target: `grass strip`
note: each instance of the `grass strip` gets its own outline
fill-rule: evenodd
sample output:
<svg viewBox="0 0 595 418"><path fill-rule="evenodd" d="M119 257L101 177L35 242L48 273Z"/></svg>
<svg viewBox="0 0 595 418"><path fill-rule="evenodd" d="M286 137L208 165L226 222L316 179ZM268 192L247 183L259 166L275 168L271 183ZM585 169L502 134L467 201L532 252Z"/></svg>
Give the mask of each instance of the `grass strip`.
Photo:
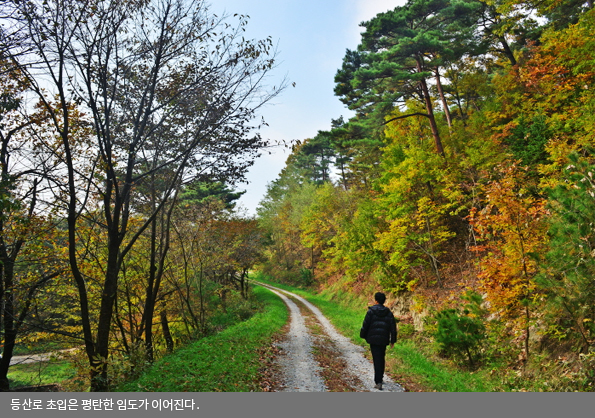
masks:
<svg viewBox="0 0 595 418"><path fill-rule="evenodd" d="M71 378L76 374L76 370L70 362L62 360L48 360L50 361L37 362L25 364L18 364L10 366L8 376L11 389L28 386L37 386L53 384Z"/></svg>
<svg viewBox="0 0 595 418"><path fill-rule="evenodd" d="M430 359L422 353L414 341L406 340L395 345L394 350L387 350L387 367L396 375L403 375L413 378L428 390L440 392L489 392L497 390L491 381L485 377L483 372L476 372L474 373L463 370L458 370L445 364L438 363Z"/></svg>
<svg viewBox="0 0 595 418"><path fill-rule="evenodd" d="M411 340L399 339L393 350L387 349L387 370L397 377L403 377L404 381L416 382L417 390L444 392L483 392L500 391L498 384L491 379L485 371L472 372L458 369L444 362L436 361L430 358ZM368 346L364 340L359 337L359 331L368 306L347 293L333 293L327 292L316 294L297 288L283 284L278 284L257 275L255 279L298 294L317 306L339 331L353 342L367 348Z"/></svg>
<svg viewBox="0 0 595 418"><path fill-rule="evenodd" d="M264 303L264 310L254 315L246 321L230 327L215 335L200 340L180 349L158 361L139 378L120 386L116 391L123 392L185 392L244 392L261 390L259 383L261 362L260 354L270 341L272 337L287 321L288 315L287 309L281 299L265 288L256 287L253 292L254 296Z"/></svg>

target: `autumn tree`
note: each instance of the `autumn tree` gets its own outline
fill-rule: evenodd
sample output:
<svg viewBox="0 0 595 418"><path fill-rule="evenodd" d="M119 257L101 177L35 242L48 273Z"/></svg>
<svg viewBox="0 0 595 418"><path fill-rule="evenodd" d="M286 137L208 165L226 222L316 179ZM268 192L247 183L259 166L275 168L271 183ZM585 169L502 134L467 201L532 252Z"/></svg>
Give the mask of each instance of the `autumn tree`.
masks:
<svg viewBox="0 0 595 418"><path fill-rule="evenodd" d="M46 172L35 151L35 146L30 130L35 126L42 130L45 123L42 113L27 115L25 98L29 86L25 77L7 61L0 61L0 68L0 326L2 353L0 360L0 391L9 390L7 375L17 339L24 330L49 331L53 329L42 329L40 322L31 320L31 314L36 304L36 297L57 277L65 270L59 258L61 241L55 223L39 195L47 192Z"/></svg>
<svg viewBox="0 0 595 418"><path fill-rule="evenodd" d="M386 270L390 279L385 282L392 289L412 289L419 283L442 285L442 267L445 244L454 237L457 224L454 220L461 210L462 190L457 184L458 169L454 162L445 168L441 163L441 157L435 153L432 145L420 140L428 126L422 121L412 118L394 120L386 126L385 133L388 143L384 150L382 161L383 175L377 183L377 188L380 192L376 197L376 215L383 220L386 226L378 232L374 247L383 253L387 259ZM427 267L430 273L428 281Z"/></svg>
<svg viewBox="0 0 595 418"><path fill-rule="evenodd" d="M248 279L250 270L263 260L264 237L264 231L258 225L257 219L244 219L234 216L225 223L223 227L226 231L231 232L232 238L228 246L229 255L228 258L228 263L232 268L231 277L235 284L239 288L241 296L246 300L248 297Z"/></svg>
<svg viewBox="0 0 595 418"><path fill-rule="evenodd" d="M30 39L30 52L23 56L18 48L10 51L50 115L60 142L60 161L66 177L56 186L68 197L62 209L68 221L70 267L79 291L86 350L91 368L93 390L105 390L109 382L106 364L108 358L113 311L122 264L140 236L167 207L180 185L197 178L239 178L264 144L251 121L259 108L283 88L264 90L264 79L274 65L274 52L270 39L259 41L246 40L241 36L247 20L241 15L236 26L212 14L202 1L157 0L143 3L56 0L39 4L12 4L14 8ZM82 274L76 233L91 197L98 197L103 213L102 225L108 234L105 246L107 257L101 292L101 306L95 330L88 306L90 297L85 286L86 279ZM141 182L166 169L170 174L162 186L153 211L138 225L130 224L133 214L132 197ZM71 123L73 101L81 104L92 122L93 134L89 139L89 171L84 173L79 170ZM58 98L57 106L52 105L53 96Z"/></svg>
<svg viewBox="0 0 595 418"><path fill-rule="evenodd" d="M172 219L172 250L169 255L173 268L167 270L165 276L168 286L175 290L173 300L178 301L177 305L184 308L173 311L183 323L188 338L207 335L208 330L209 294L210 282L208 273L214 262L213 258L218 254L218 237L213 226L216 218L224 211L224 205L220 200L209 199L199 204L182 200Z"/></svg>
<svg viewBox="0 0 595 418"><path fill-rule="evenodd" d="M374 209L377 202L373 197L368 195L369 191L356 188L347 189L331 183L326 183L317 189L311 202L303 213L300 225L302 242L304 246L311 249L311 256L310 267L317 281L324 282L327 278L341 276L347 281L356 280L360 277L382 271L386 264L382 252L377 250L374 246L377 234L384 222L377 217Z"/></svg>
<svg viewBox="0 0 595 418"><path fill-rule="evenodd" d="M508 10L516 8L523 10L529 10L541 17L546 19L547 25L559 30L563 29L572 24L576 24L582 14L593 8L593 0L568 0L563 2L555 0L501 0L499 4L501 9Z"/></svg>
<svg viewBox="0 0 595 418"><path fill-rule="evenodd" d="M528 360L530 351L530 331L533 324L532 312L536 309L541 293L537 286L536 279L539 269L537 256L544 250L547 241L545 232L547 211L545 207L545 199L536 195L532 191L524 169L514 165L502 168L502 178L491 182L486 189L487 205L480 210L472 210L470 221L483 242L475 250L487 252L481 261L479 277L482 289L486 294L492 312L513 323L513 332L522 333L524 360Z"/></svg>
<svg viewBox="0 0 595 418"><path fill-rule="evenodd" d="M265 231L267 242L266 252L267 260L262 270L267 274L271 274L280 279L289 281L298 280L309 282L311 278L311 270L312 250L304 246L301 241L301 231L300 224L305 213L313 200L317 186L307 179L301 178L301 172L292 162L294 156L290 156L286 167L275 181L271 182L267 187L267 193L257 209L260 227Z"/></svg>

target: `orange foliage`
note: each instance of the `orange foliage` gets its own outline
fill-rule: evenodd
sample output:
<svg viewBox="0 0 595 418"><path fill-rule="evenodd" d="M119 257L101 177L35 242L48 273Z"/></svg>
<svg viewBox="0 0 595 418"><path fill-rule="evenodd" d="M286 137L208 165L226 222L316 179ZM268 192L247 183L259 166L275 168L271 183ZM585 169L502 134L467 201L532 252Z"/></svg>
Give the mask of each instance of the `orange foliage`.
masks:
<svg viewBox="0 0 595 418"><path fill-rule="evenodd" d="M503 179L491 182L487 187L487 206L481 210L473 209L469 217L471 223L483 242L475 250L487 252L480 263L479 277L481 285L480 289L486 294L491 310L509 319L514 319L528 302L535 297L536 286L533 279L537 269L537 261L533 255L544 252L546 241L546 227L544 219L547 212L544 199L532 195L524 186L523 170L514 165L503 169Z"/></svg>
<svg viewBox="0 0 595 418"><path fill-rule="evenodd" d="M591 12L585 15L582 22L571 26L562 31L552 31L546 32L539 45L531 44L520 60L519 65L512 68L506 73L498 75L493 79L500 105L499 110L487 112L495 130L499 132L494 138L505 137L517 124L517 119L522 115L544 115L548 125L556 127L555 147L563 147L562 154L567 154L576 146L595 144L595 138L587 121L591 112L585 105L593 100L593 92L591 88L595 79L595 18L595 14ZM554 150L550 149L555 154L559 154Z"/></svg>

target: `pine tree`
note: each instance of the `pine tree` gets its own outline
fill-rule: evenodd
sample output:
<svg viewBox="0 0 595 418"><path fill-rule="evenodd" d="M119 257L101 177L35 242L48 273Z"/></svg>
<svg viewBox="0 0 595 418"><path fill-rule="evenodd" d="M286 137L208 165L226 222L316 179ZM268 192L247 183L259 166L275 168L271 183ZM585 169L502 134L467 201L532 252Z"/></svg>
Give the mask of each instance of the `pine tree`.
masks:
<svg viewBox="0 0 595 418"><path fill-rule="evenodd" d="M550 191L550 203L552 214L549 231L551 239L549 248L544 261L544 272L538 281L548 294L551 303L561 315L557 322L567 328L560 330L565 334L573 334L578 337L581 350L586 351L595 337L595 223L595 166L573 153L570 157L571 164L566 168L565 173L567 182Z"/></svg>

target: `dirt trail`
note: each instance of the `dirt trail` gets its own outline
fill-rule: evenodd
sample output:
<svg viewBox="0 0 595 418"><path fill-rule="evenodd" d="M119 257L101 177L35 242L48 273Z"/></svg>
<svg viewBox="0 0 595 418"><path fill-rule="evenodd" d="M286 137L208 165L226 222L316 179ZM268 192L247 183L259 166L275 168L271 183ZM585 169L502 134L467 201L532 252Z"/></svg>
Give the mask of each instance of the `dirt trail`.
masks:
<svg viewBox="0 0 595 418"><path fill-rule="evenodd" d="M54 352L34 354L14 356L11 359L10 365L22 364L26 364L40 362L49 361L53 357L60 358L63 353L69 352L78 349L76 348L67 349L61 350Z"/></svg>
<svg viewBox="0 0 595 418"><path fill-rule="evenodd" d="M315 360L312 354L314 338L303 317L297 305L288 296L302 304L310 310L318 323L319 327L325 335L327 341L331 341L334 349L345 365L341 378L345 380L345 386L354 391L379 391L373 388L373 364L364 357L364 347L353 344L350 340L339 333L317 307L298 295L272 286L259 283L280 296L289 308L291 317L290 327L285 339L279 346L281 354L278 359L285 391L320 392L328 390L321 373L322 368ZM404 392L404 388L385 374L383 392Z"/></svg>
<svg viewBox="0 0 595 418"><path fill-rule="evenodd" d="M286 391L311 392L317 392L326 391L326 387L320 373L320 368L314 359L312 352L313 345L312 338L305 324L304 317L300 314L300 310L295 303L278 290L269 287L269 289L280 297L288 307L290 311L290 324L286 339L278 346L284 354L278 359L285 378L284 386Z"/></svg>

